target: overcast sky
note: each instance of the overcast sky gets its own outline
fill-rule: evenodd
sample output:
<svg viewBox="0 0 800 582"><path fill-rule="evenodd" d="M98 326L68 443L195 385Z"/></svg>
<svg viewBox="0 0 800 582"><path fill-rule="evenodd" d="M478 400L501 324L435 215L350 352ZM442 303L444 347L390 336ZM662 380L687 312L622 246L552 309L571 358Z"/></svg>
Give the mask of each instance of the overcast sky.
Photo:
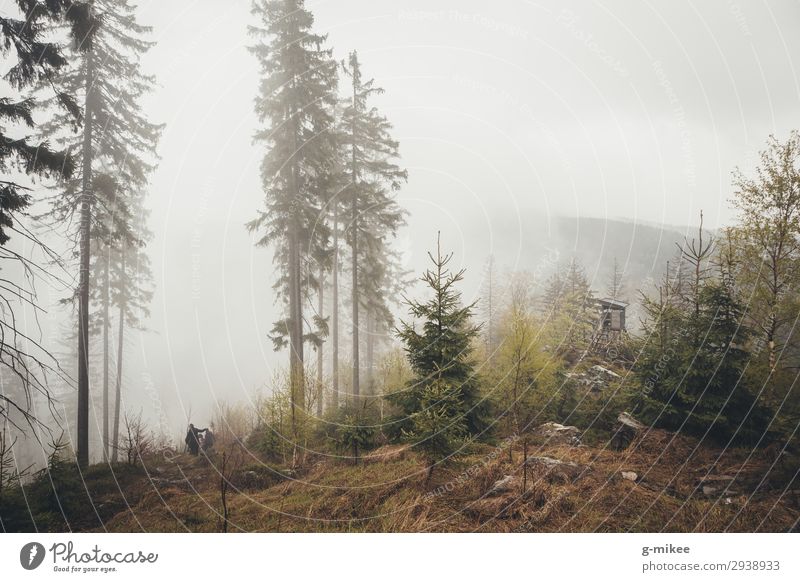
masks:
<svg viewBox="0 0 800 582"><path fill-rule="evenodd" d="M307 2L339 60L357 48L366 74L387 90L377 103L394 124L409 179L399 198L411 217L400 242L412 269L424 267L424 251L434 244L437 229L460 263L473 268L467 294L472 296L480 283L474 269L491 253L506 253L497 259L511 268L525 260L525 230L555 215L607 217L678 225L695 224L702 208L711 227L732 221L730 174L735 165L749 168L770 132L782 137L798 124L800 92L796 68L800 2L675 1L533 2L340 0ZM243 226L264 202L257 169L263 151L251 143L257 124L252 108L258 81L256 63L248 51L249 0L160 0L141 3L141 22L152 25L158 44L146 58L143 67L157 76L161 88L147 101L153 119L168 124L160 148L162 162L152 181L150 202L155 240L151 246L157 286L150 332L138 338L136 370L126 380L131 390L148 385L149 399L180 425L190 405L196 421L204 423L214 399L243 400L267 380L286 355L273 353L266 335L276 317L271 288L272 250L255 248ZM501 249L496 243L499 236L519 242Z"/></svg>

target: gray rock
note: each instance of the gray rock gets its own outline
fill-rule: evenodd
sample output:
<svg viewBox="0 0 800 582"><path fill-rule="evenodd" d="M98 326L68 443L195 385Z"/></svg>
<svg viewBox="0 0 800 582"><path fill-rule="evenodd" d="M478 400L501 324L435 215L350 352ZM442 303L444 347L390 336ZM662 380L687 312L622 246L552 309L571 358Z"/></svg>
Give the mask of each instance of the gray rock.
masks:
<svg viewBox="0 0 800 582"><path fill-rule="evenodd" d="M626 412L618 414L617 420L624 426L628 428L632 429L636 431L643 430L648 427Z"/></svg>
<svg viewBox="0 0 800 582"><path fill-rule="evenodd" d="M509 475L504 477L496 482L494 484L487 494L487 496L494 496L501 495L505 493L511 492L515 487L517 479L513 475Z"/></svg>
<svg viewBox="0 0 800 582"><path fill-rule="evenodd" d="M577 427L571 426L567 426L553 422L549 422L541 425L534 429L533 434L540 436L547 439L549 443L556 444L567 444L575 446L581 444L580 437L581 431Z"/></svg>
<svg viewBox="0 0 800 582"><path fill-rule="evenodd" d="M593 365L590 369L595 376L600 377L605 377L609 379L619 379L620 375L602 366L598 365Z"/></svg>
<svg viewBox="0 0 800 582"><path fill-rule="evenodd" d="M611 440L611 447L616 450L621 450L627 448L637 435L641 431L648 427L626 412L618 414L617 421L620 423Z"/></svg>
<svg viewBox="0 0 800 582"><path fill-rule="evenodd" d="M735 481L735 476L729 475L709 475L700 479L700 483L724 483L729 484Z"/></svg>
<svg viewBox="0 0 800 582"><path fill-rule="evenodd" d="M622 478L629 481L636 482L638 478L638 476L636 472L630 471L622 471L621 474Z"/></svg>
<svg viewBox="0 0 800 582"><path fill-rule="evenodd" d="M586 468L571 462L567 462L545 456L529 457L526 463L532 470L535 478L539 474L549 482L568 482L578 479L584 472Z"/></svg>

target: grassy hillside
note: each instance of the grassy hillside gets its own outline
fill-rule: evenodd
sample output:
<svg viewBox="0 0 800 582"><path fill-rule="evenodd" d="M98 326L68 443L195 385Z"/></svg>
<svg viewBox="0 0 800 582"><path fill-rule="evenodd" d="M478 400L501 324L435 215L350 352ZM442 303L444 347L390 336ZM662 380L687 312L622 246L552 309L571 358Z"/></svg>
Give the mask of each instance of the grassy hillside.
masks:
<svg viewBox="0 0 800 582"><path fill-rule="evenodd" d="M476 445L458 460L437 468L431 482L425 485L425 467L415 453L395 445L373 451L357 466L339 459L308 459L305 470L295 473L250 459L231 473L228 497L229 531L292 532L326 531L413 532L487 532L698 531L783 532L797 530L800 516L800 493L792 483L797 460L783 459L775 462L762 452L735 450L722 451L700 445L693 439L653 429L622 450L531 441L525 492L521 442L508 446ZM207 459L180 454L148 459L144 468L94 466L85 474L85 486L75 487L73 468L61 467L52 483L46 477L24 487L25 497L18 492L0 499L0 513L5 531L221 532L220 457L215 453Z"/></svg>

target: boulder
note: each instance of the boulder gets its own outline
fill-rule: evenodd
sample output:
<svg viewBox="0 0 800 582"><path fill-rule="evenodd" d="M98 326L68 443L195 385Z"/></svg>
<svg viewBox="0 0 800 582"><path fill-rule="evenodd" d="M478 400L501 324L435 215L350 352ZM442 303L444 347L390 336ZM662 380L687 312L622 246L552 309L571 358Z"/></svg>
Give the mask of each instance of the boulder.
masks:
<svg viewBox="0 0 800 582"><path fill-rule="evenodd" d="M487 497L491 497L500 495L511 492L515 489L517 482L517 478L511 475L508 475L495 482L486 495Z"/></svg>
<svg viewBox="0 0 800 582"><path fill-rule="evenodd" d="M621 412L617 418L618 422L627 427L637 431L643 430L647 428L647 426L636 419L633 416L626 412Z"/></svg>
<svg viewBox="0 0 800 582"><path fill-rule="evenodd" d="M620 375L602 366L598 365L595 365L590 368L590 370L596 377L601 378L603 377L610 380L615 379L619 379Z"/></svg>
<svg viewBox="0 0 800 582"><path fill-rule="evenodd" d="M571 372L566 374L567 378L576 385L585 387L593 392L601 392L611 383L620 379L620 375L607 368L600 365L595 365L581 372Z"/></svg>
<svg viewBox="0 0 800 582"><path fill-rule="evenodd" d="M539 436L548 440L548 444L566 444L575 446L581 444L580 437L581 431L577 427L571 426L567 426L553 422L549 422L541 425L534 429L533 434Z"/></svg>
<svg viewBox="0 0 800 582"><path fill-rule="evenodd" d="M698 486L702 488L704 494L709 495L714 494L718 491L721 491L723 495L736 495L739 493L732 488L736 483L736 477L732 475L726 475L709 475L702 478L698 481ZM744 485L747 489L747 484L739 484ZM708 489L711 493L707 493Z"/></svg>
<svg viewBox="0 0 800 582"><path fill-rule="evenodd" d="M565 374L565 377L575 384L581 386L592 388L594 384L593 378L592 380L586 372L577 373L571 372Z"/></svg>
<svg viewBox="0 0 800 582"><path fill-rule="evenodd" d="M379 463L387 463L405 459L408 455L409 445L385 445L368 453L362 457L364 464Z"/></svg>
<svg viewBox="0 0 800 582"><path fill-rule="evenodd" d="M644 430L648 427L626 412L618 414L617 420L619 424L611 440L611 447L616 450L621 450L627 448L632 441L640 431Z"/></svg>
<svg viewBox="0 0 800 582"><path fill-rule="evenodd" d="M586 468L574 463L562 461L554 458L543 456L536 456L527 458L526 465L532 469L534 479L541 477L551 483L558 482L565 483L575 481L582 475Z"/></svg>
<svg viewBox="0 0 800 582"><path fill-rule="evenodd" d="M630 471L622 471L621 474L622 478L629 481L636 482L638 478L638 476L636 472Z"/></svg>

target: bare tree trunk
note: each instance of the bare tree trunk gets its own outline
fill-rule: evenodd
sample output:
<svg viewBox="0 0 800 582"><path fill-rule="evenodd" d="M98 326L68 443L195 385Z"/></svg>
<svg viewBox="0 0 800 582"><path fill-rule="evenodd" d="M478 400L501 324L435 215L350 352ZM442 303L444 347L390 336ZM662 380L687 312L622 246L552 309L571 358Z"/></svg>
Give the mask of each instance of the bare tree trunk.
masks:
<svg viewBox="0 0 800 582"><path fill-rule="evenodd" d="M300 211L294 207L291 212L289 227L289 295L290 324L289 339L290 361L290 394L291 402L293 443L296 450L298 444L300 424L305 413L305 382L302 307L301 263L299 234L300 230ZM300 202L296 162L290 169L290 191ZM290 116L294 124L294 151L298 151L298 142L299 128L295 111L290 111Z"/></svg>
<svg viewBox="0 0 800 582"><path fill-rule="evenodd" d="M528 459L528 440L526 435L523 439L523 495L527 490L527 471L528 467L527 463Z"/></svg>
<svg viewBox="0 0 800 582"><path fill-rule="evenodd" d="M104 462L108 462L109 458L109 351L109 305L110 299L109 295L110 289L110 252L107 248L104 273L103 292L102 298L103 304L103 317L102 321L103 327L103 421L102 425L103 435L103 458Z"/></svg>
<svg viewBox="0 0 800 582"><path fill-rule="evenodd" d="M301 428L305 414L305 379L304 371L302 306L299 242L297 238L296 225L292 225L289 237L290 269L290 335L289 339L290 361L290 381L291 419L293 450L292 459L293 466L298 463L297 452L301 435Z"/></svg>
<svg viewBox="0 0 800 582"><path fill-rule="evenodd" d="M118 458L119 442L119 427L121 403L122 373L123 375L124 334L125 312L125 300L122 296L120 300L119 311L118 346L117 362L116 385L116 391L113 431L112 462L116 462ZM123 273L125 269L125 250L123 246L120 262Z"/></svg>
<svg viewBox="0 0 800 582"><path fill-rule="evenodd" d="M367 319L366 326L367 335L366 342L366 376L367 393L371 396L375 396L374 383L374 375L373 371L374 363L375 332L376 326L373 315L368 309L366 315Z"/></svg>
<svg viewBox="0 0 800 582"><path fill-rule="evenodd" d="M358 280L358 247L357 222L358 218L356 197L354 198L352 216L352 227L354 230L352 236L352 328L353 353L352 374L352 384L353 404L357 407L360 396L360 372L359 343L359 303Z"/></svg>
<svg viewBox="0 0 800 582"><path fill-rule="evenodd" d="M300 425L305 414L305 382L302 309L301 260L299 234L301 230L301 223L302 201L297 174L298 170L296 160L292 160L292 164L289 170L289 190L294 199L290 212L288 228L289 274L289 330L290 387L291 421L293 440L293 465L296 460L296 454L300 433ZM299 140L300 128L294 105L286 112L292 124L293 151L299 151Z"/></svg>
<svg viewBox="0 0 800 582"><path fill-rule="evenodd" d="M353 384L352 388L354 405L358 406L360 391L359 329L359 299L358 276L358 194L358 175L356 136L356 113L358 108L357 87L359 81L358 72L353 70L353 105L354 113L352 117L351 131L352 145L352 185L353 190L352 213L352 301L353 323Z"/></svg>
<svg viewBox="0 0 800 582"><path fill-rule="evenodd" d="M424 482L424 486L427 487L430 482L432 478L435 467L435 462L431 461L426 473L426 478Z"/></svg>
<svg viewBox="0 0 800 582"><path fill-rule="evenodd" d="M774 372L776 365L776 342L775 340L777 332L777 311L780 299L779 282L778 275L780 267L774 254L771 262L772 280L772 284L770 285L771 301L771 308L770 312L767 336L768 353L769 361L769 368L771 372Z"/></svg>
<svg viewBox="0 0 800 582"><path fill-rule="evenodd" d="M487 354L489 357L490 361L494 359L493 348L494 347L493 340L493 282L494 260L493 256L489 255L488 282L488 310L487 333Z"/></svg>
<svg viewBox="0 0 800 582"><path fill-rule="evenodd" d="M93 114L92 97L93 91L94 69L92 40L87 40L90 44L86 56L86 73L85 84L86 92L84 118L82 184L82 192L80 208L80 232L79 307L78 352L78 402L77 435L77 461L81 467L87 467L89 460L89 432L88 428L89 406L89 319L89 281L92 199L93 195L92 182L93 140L92 136Z"/></svg>
<svg viewBox="0 0 800 582"><path fill-rule="evenodd" d="M227 533L228 529L228 525L229 511L227 501L227 495L229 484L227 470L228 460L227 453L223 450L220 477L220 485L221 501L223 509L223 527L222 529L223 533Z"/></svg>
<svg viewBox="0 0 800 582"><path fill-rule="evenodd" d="M514 379L512 387L512 396L513 400L512 407L511 432L520 433L520 427L518 410L519 406L519 396L518 392L520 380L521 370L522 355L521 351L527 348L527 342L523 340L522 345L515 346L515 364ZM513 463L513 444L509 448L509 461ZM519 317L515 312L515 319Z"/></svg>
<svg viewBox="0 0 800 582"><path fill-rule="evenodd" d="M323 374L324 342L321 341L318 348L317 359L317 394L316 413L319 419L323 413L323 399L324 395ZM319 282L318 305L318 314L321 320L324 315L324 269L320 267Z"/></svg>
<svg viewBox="0 0 800 582"><path fill-rule="evenodd" d="M338 219L338 201L334 201L334 208L333 228L334 236L334 251L332 273L332 356L332 385L331 406L335 412L339 406L339 298L338 278L339 266L339 241L338 232L339 228Z"/></svg>
<svg viewBox="0 0 800 582"><path fill-rule="evenodd" d="M119 319L118 342L117 369L115 392L115 405L113 431L112 462L116 462L119 448L119 427L121 403L121 392L122 384L124 343L124 305L120 305Z"/></svg>

